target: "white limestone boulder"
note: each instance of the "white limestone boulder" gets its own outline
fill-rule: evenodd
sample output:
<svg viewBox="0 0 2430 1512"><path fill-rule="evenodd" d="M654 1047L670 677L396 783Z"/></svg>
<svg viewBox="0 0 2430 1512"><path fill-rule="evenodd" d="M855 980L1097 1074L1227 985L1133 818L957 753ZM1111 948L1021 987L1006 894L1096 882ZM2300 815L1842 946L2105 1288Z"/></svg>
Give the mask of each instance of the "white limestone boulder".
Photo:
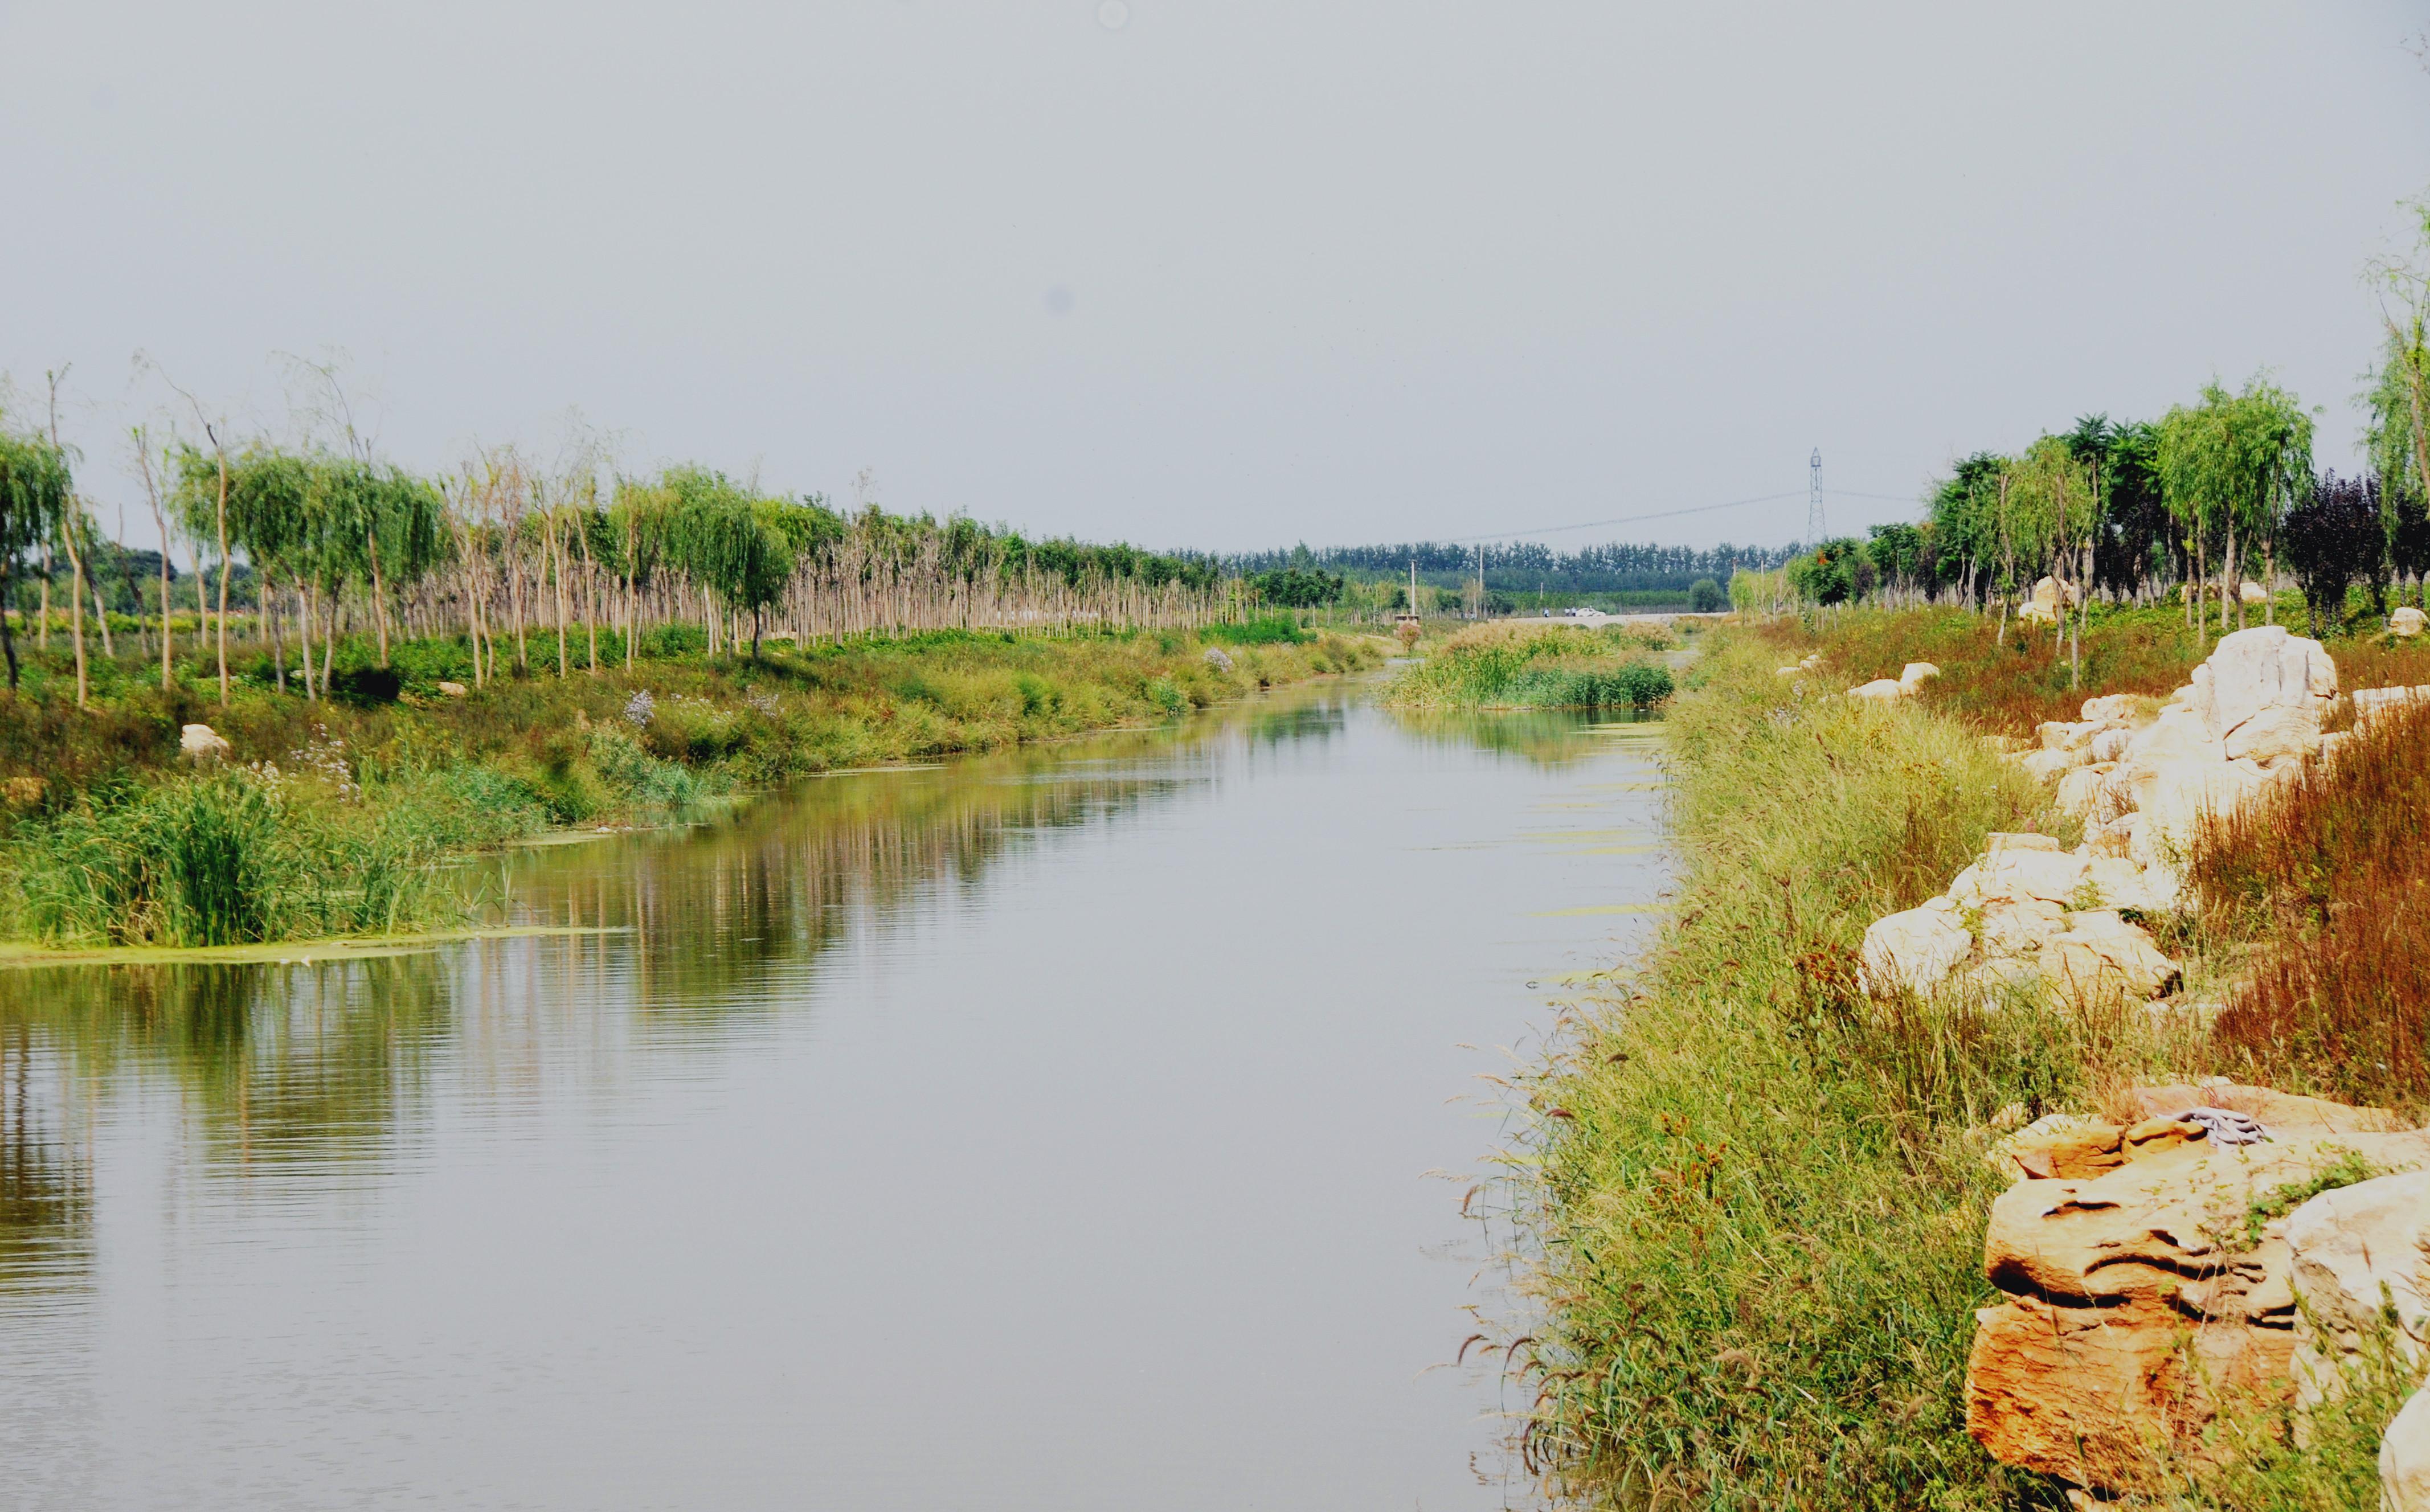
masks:
<svg viewBox="0 0 2430 1512"><path fill-rule="evenodd" d="M2226 817L2262 790L2270 778L2257 762L2247 759L2235 761L2179 761L2158 768L2138 789L2138 808L2143 818L2136 832L2135 860L2145 867L2158 862L2174 868L2189 849L2195 833L2206 816Z"/></svg>
<svg viewBox="0 0 2430 1512"><path fill-rule="evenodd" d="M2308 1403L2336 1397L2342 1385L2341 1365L2359 1359L2381 1327L2393 1324L2386 1341L2407 1359L2417 1359L2430 1338L2430 1171L2413 1171L2376 1178L2322 1192L2300 1205L2285 1223L2293 1282L2305 1305L2296 1321L2295 1377L2300 1400Z"/></svg>
<svg viewBox="0 0 2430 1512"><path fill-rule="evenodd" d="M2409 639L2422 635L2425 625L2425 615L2422 609L2405 606L2394 610L2390 617L2390 630L2397 638Z"/></svg>
<svg viewBox="0 0 2430 1512"><path fill-rule="evenodd" d="M2351 693L2356 727L2363 727L2379 719L2413 704L2430 702L2430 684L2412 687L2398 686L2375 689L2357 689Z"/></svg>
<svg viewBox="0 0 2430 1512"><path fill-rule="evenodd" d="M2239 590L2239 597L2241 602L2247 605L2257 605L2265 603L2269 597L2267 590L2257 582L2247 580L2241 583Z"/></svg>
<svg viewBox="0 0 2430 1512"><path fill-rule="evenodd" d="M2225 742L2243 725L2266 709L2278 708L2311 713L2316 725L2328 699L2338 691L2335 666L2318 641L2292 636L2284 626L2270 625L2235 632L2223 637L2208 658L2195 671L2193 706L2212 737Z"/></svg>
<svg viewBox="0 0 2430 1512"><path fill-rule="evenodd" d="M2379 1459L2382 1512L2430 1512L2430 1388L2416 1391L2383 1433Z"/></svg>
<svg viewBox="0 0 2430 1512"><path fill-rule="evenodd" d="M2161 953L2147 931L2123 920L2114 909L2093 909L2069 914L2065 930L2045 939L2039 954L2042 976L2062 997L2078 1004L2156 999L2182 975L2178 965Z"/></svg>
<svg viewBox="0 0 2430 1512"><path fill-rule="evenodd" d="M1907 692L1907 689L1896 679L1882 678L1850 690L1848 696L1855 699L1889 703L1895 703Z"/></svg>
<svg viewBox="0 0 2430 1512"><path fill-rule="evenodd" d="M200 765L225 759L232 749L229 742L207 723L186 723L181 728L180 750L186 758Z"/></svg>
<svg viewBox="0 0 2430 1512"><path fill-rule="evenodd" d="M1910 662L1904 667L1899 680L1904 687L1912 691L1919 688L1923 682L1940 676L1940 671L1937 666L1928 662Z"/></svg>
<svg viewBox="0 0 2430 1512"><path fill-rule="evenodd" d="M2056 806L2064 813L2080 818L2091 816L2101 806L2105 784L2116 767L2115 761L2096 761L2067 772L2060 777L2055 800Z"/></svg>
<svg viewBox="0 0 2430 1512"><path fill-rule="evenodd" d="M1880 996L1904 989L1922 996L1931 993L1972 951L1973 941L1956 905L1946 898L1935 898L1919 907L1886 916L1869 926L1861 946L1860 985L1868 991Z"/></svg>

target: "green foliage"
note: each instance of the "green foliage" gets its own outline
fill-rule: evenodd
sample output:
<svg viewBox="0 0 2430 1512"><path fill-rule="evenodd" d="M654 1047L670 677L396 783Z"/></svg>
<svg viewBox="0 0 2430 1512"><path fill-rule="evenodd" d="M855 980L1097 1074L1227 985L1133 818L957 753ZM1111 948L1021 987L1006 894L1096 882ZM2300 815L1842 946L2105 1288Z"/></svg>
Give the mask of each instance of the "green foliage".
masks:
<svg viewBox="0 0 2430 1512"><path fill-rule="evenodd" d="M1249 579L1262 602L1279 607L1317 607L1339 601L1343 595L1345 580L1342 574L1328 574L1293 566L1259 574Z"/></svg>
<svg viewBox="0 0 2430 1512"><path fill-rule="evenodd" d="M1661 638L1621 626L1600 629L1523 620L1473 626L1450 638L1423 661L1405 669L1387 689L1386 700L1399 706L1435 708L1524 707L1546 708L1647 707L1671 695L1672 682L1669 671L1644 655Z"/></svg>
<svg viewBox="0 0 2430 1512"><path fill-rule="evenodd" d="M1689 593L1689 607L1695 612L1706 613L1720 611L1728 606L1729 600L1720 584L1708 577L1697 579L1690 587Z"/></svg>
<svg viewBox="0 0 2430 1512"><path fill-rule="evenodd" d="M1810 552L1792 559L1787 566L1788 582L1804 601L1825 606L1839 605L1870 590L1875 582L1873 565L1862 543L1844 538L1822 543Z"/></svg>
<svg viewBox="0 0 2430 1512"><path fill-rule="evenodd" d="M1230 646L1244 645L1296 645L1309 643L1318 638L1315 632L1306 629L1290 617L1269 617L1250 621L1212 624L1199 632L1200 639L1207 643Z"/></svg>

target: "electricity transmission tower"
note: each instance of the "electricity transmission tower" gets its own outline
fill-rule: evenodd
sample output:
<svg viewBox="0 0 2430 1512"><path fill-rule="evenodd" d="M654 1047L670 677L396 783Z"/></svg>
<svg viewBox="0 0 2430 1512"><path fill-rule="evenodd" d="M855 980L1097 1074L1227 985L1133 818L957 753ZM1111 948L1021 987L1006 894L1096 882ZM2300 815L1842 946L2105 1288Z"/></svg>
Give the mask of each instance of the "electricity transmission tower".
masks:
<svg viewBox="0 0 2430 1512"><path fill-rule="evenodd" d="M1809 465L1809 508L1806 543L1809 547L1820 543L1825 537L1825 523L1821 478L1822 459L1818 446L1811 455Z"/></svg>

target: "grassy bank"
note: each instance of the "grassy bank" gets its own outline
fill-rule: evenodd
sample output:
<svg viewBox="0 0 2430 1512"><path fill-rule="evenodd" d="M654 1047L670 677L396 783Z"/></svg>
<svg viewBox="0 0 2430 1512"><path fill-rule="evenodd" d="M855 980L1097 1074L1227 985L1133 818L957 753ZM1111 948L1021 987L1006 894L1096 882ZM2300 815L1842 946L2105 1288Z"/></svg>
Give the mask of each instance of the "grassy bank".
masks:
<svg viewBox="0 0 2430 1512"><path fill-rule="evenodd" d="M580 662L498 680L462 697L440 687L469 679L470 651L458 641L396 647L391 677L355 676L353 700L308 701L275 690L274 669L249 667L229 706L218 704L215 678L185 667L168 691L157 687L157 665L110 667L92 708L44 694L45 675L17 698L0 698L0 777L9 797L0 832L0 937L70 945L207 944L382 933L458 923L478 902L471 872L449 864L468 853L562 826L648 822L720 795L768 788L808 773L1002 747L1182 714L1263 688L1378 664L1376 642L1302 635L1273 626L1044 639L951 633L809 649L770 648L759 658L712 656L663 635L628 673L620 645L594 675ZM230 743L225 757L201 768L180 755L179 731L207 723ZM338 688L347 690L350 672L366 673L368 647L341 648Z"/></svg>
<svg viewBox="0 0 2430 1512"><path fill-rule="evenodd" d="M1481 623L1456 631L1427 650L1424 659L1404 670L1386 690L1387 702L1396 706L1420 709L1650 707L1672 695L1673 676L1657 654L1677 643L1666 631L1643 626L1582 627L1549 622L1517 620Z"/></svg>
<svg viewBox="0 0 2430 1512"><path fill-rule="evenodd" d="M2009 729L2059 697L2179 686L2200 651L2127 614L2096 630L2103 681L2068 693L2047 645L2016 651L1958 614L1923 612L1724 633L1690 672L1672 712L1674 822L1685 863L1673 923L1599 1005L1562 1022L1553 1054L1520 1082L1523 1134L1512 1152L1509 1218L1532 1311L1501 1343L1535 1395L1522 1444L1528 1467L1579 1503L1639 1507L2012 1507L2061 1505L2056 1487L1993 1463L1966 1434L1962 1390L1975 1308L1995 1299L1980 1270L1987 1206L2008 1181L1984 1155L1997 1131L2051 1111L2097 1111L2119 1087L2214 1072L2421 1114L2430 1104L2430 994L2417 948L2430 791L2409 760L2430 738L2430 714L2376 725L2269 808L2201 836L2190 866L2204 911L2179 923L2173 945L2228 989L2228 1007L2207 1031L2135 1012L2064 1012L2032 1000L1867 1003L1856 989L1856 950L1867 923L1941 890L1993 830L2067 831L2039 788L1990 754L1981 733ZM2227 1426L2250 1442L2239 1470L2184 1480L2168 1506L2327 1507L2370 1485L2377 1424L2341 1423L2297 1449L2269 1412ZM1836 695L1910 658L1943 666L1927 698L1889 708ZM1773 668L1816 649L1837 675L1806 693Z"/></svg>

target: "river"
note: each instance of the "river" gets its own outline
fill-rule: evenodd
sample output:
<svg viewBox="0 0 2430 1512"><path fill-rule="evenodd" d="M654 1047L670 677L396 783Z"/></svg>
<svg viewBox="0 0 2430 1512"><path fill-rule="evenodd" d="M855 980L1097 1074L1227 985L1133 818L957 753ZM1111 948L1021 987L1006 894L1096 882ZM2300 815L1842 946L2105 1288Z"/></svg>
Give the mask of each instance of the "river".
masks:
<svg viewBox="0 0 2430 1512"><path fill-rule="evenodd" d="M1472 1304L1493 1305L1489 1238L1460 1216L1462 1195L1503 1133L1488 1083L1577 980L1641 939L1667 879L1651 729L1545 715L1407 722L1375 706L1371 684L1291 690L1171 725L923 769L829 776L694 827L532 850L485 863L497 907L541 932L338 962L46 968L0 972L0 1506L102 1508L1427 1508L1502 1506L1502 1389L1490 1368L1451 1368Z"/></svg>

